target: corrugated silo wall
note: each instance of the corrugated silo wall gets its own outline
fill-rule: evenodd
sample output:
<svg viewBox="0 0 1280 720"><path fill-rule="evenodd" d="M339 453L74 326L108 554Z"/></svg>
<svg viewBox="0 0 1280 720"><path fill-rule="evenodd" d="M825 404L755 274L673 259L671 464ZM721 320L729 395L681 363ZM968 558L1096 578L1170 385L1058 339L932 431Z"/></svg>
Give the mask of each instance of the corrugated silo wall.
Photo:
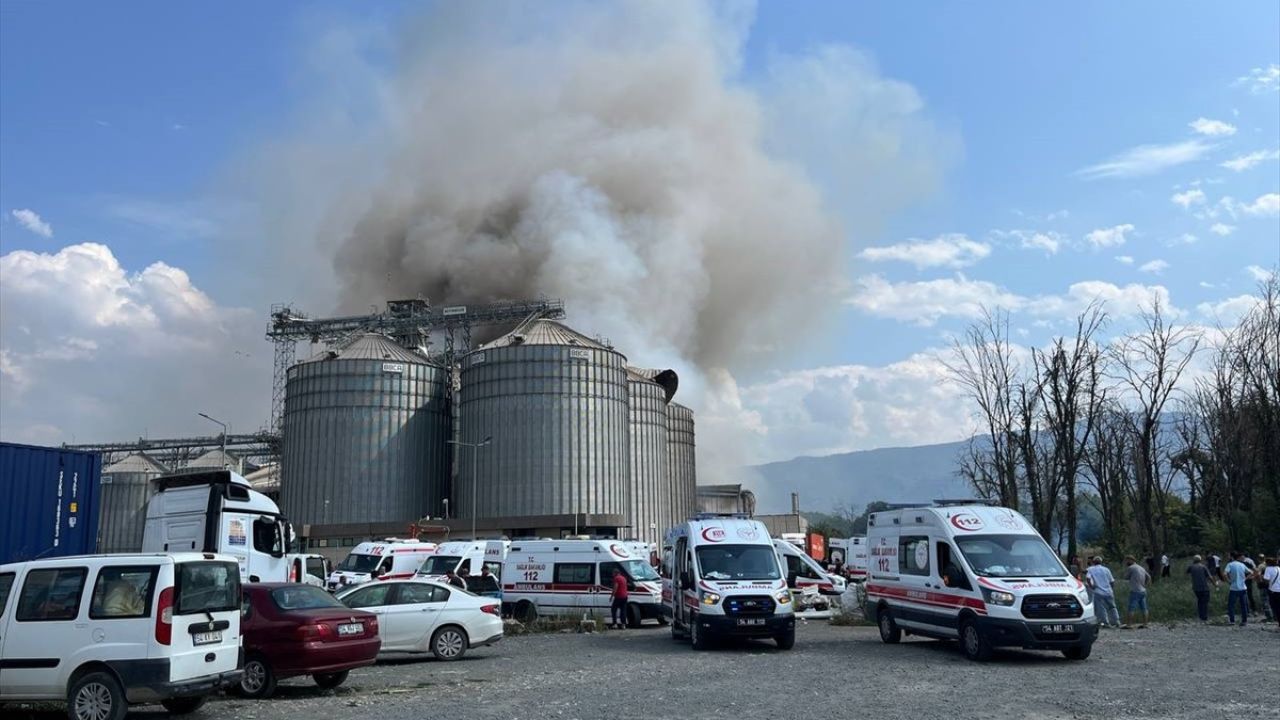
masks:
<svg viewBox="0 0 1280 720"><path fill-rule="evenodd" d="M145 524L145 507L154 493L154 485L152 481L158 474L127 472L104 472L101 479L100 508L97 543L97 553L135 553L141 551Z"/></svg>
<svg viewBox="0 0 1280 720"><path fill-rule="evenodd" d="M693 515L696 510L696 464L694 419L692 410L677 403L670 403L667 407L669 434L669 472L676 522L682 521Z"/></svg>
<svg viewBox="0 0 1280 720"><path fill-rule="evenodd" d="M461 441L475 443L490 435L493 443L475 452L477 481L476 515L481 518L587 514L616 514L625 517L630 509L628 407L625 357L611 350L560 345L511 345L475 351L464 357L461 374ZM463 446L458 454L455 499L460 519L472 515L473 451Z"/></svg>
<svg viewBox="0 0 1280 720"><path fill-rule="evenodd" d="M449 422L445 392L445 370L434 365L359 359L338 359L299 363L288 371L283 428L284 448L281 471L281 508L295 525L355 523L412 522L426 515L440 516L448 469L447 445Z"/></svg>
<svg viewBox="0 0 1280 720"><path fill-rule="evenodd" d="M669 473L668 423L666 393L660 385L648 381L630 380L628 384L630 408L630 450L631 506L629 535L649 543L660 542L665 533L674 523L675 499Z"/></svg>

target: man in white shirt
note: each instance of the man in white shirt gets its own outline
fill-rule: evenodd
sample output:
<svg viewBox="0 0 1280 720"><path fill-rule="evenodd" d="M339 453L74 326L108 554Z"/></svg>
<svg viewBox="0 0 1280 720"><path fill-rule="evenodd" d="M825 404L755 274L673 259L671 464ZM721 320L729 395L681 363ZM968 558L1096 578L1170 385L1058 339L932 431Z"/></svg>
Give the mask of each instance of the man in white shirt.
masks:
<svg viewBox="0 0 1280 720"><path fill-rule="evenodd" d="M1113 584L1114 578L1111 572L1104 564L1101 556L1096 556L1091 560L1091 564L1086 573L1087 582L1093 590L1095 615L1099 620L1101 627L1113 627L1118 628L1120 624L1120 617L1115 601Z"/></svg>
<svg viewBox="0 0 1280 720"><path fill-rule="evenodd" d="M1264 558L1265 567L1261 570L1260 583L1266 593L1267 592L1272 619L1280 623L1280 553L1269 562Z"/></svg>
<svg viewBox="0 0 1280 720"><path fill-rule="evenodd" d="M1162 566L1161 577L1166 578L1171 577L1171 566L1169 556L1166 554L1162 554L1161 561Z"/></svg>

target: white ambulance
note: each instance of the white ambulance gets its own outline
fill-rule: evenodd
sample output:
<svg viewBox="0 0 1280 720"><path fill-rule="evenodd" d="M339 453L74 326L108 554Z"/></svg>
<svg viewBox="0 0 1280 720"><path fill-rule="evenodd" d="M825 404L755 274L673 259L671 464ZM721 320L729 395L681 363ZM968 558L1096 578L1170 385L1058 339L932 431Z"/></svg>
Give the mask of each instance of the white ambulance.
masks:
<svg viewBox="0 0 1280 720"><path fill-rule="evenodd" d="M814 587L821 595L840 596L845 592L846 582L844 578L827 572L819 563L791 543L781 539L774 539L773 543L785 566L788 585L792 590L802 590Z"/></svg>
<svg viewBox="0 0 1280 720"><path fill-rule="evenodd" d="M518 620L527 621L542 615L580 615L586 613L606 620L610 619L613 572L620 571L626 576L628 589L627 621L629 627L639 627L644 619L662 620L660 578L649 563L648 557L635 557L623 541L605 539L546 540L512 541L502 571L502 603Z"/></svg>
<svg viewBox="0 0 1280 720"><path fill-rule="evenodd" d="M932 505L909 506L870 515L868 533L870 564L865 590L865 614L878 623L882 642L897 643L904 632L928 637L958 639L965 655L974 660L988 660L994 647L1007 646L1061 651L1068 659L1087 659L1099 629L1086 590L1022 515L1010 509L976 504L939 501Z"/></svg>
<svg viewBox="0 0 1280 720"><path fill-rule="evenodd" d="M863 582L867 575L867 543L866 536L856 536L844 539L832 539L830 543L829 560L832 564L839 565L845 576L852 582Z"/></svg>
<svg viewBox="0 0 1280 720"><path fill-rule="evenodd" d="M478 590L487 595L496 595L499 591L498 583L501 577L502 567L510 542L506 540L468 540L464 541L449 541L439 544L434 553L429 556L416 573L416 578L445 582L447 572L461 573L465 569L468 579L468 589ZM478 580L484 568L488 568L494 579L492 587L482 587Z"/></svg>
<svg viewBox="0 0 1280 720"><path fill-rule="evenodd" d="M664 611L672 620L672 633L675 638L688 637L695 650L706 649L714 637L772 637L781 649L791 649L795 638L795 612L783 564L766 527L742 514L727 515L704 513L670 529L666 536L662 563Z"/></svg>
<svg viewBox="0 0 1280 720"><path fill-rule="evenodd" d="M357 545L329 576L327 585L330 591L336 591L344 586L361 584L373 580L403 579L413 577L423 563L437 548L436 544L413 539L386 538L382 541L363 542Z"/></svg>

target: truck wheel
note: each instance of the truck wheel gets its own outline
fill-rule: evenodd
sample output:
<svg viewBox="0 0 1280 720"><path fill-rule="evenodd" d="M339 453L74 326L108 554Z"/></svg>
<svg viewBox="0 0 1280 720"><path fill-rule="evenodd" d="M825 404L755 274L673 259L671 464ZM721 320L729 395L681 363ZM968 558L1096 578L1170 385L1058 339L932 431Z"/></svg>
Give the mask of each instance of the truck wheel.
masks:
<svg viewBox="0 0 1280 720"><path fill-rule="evenodd" d="M192 713L200 709L204 705L207 700L207 696L200 696L198 697L190 697L172 698L161 701L161 705L170 713L174 715L183 715Z"/></svg>
<svg viewBox="0 0 1280 720"><path fill-rule="evenodd" d="M68 691L67 710L70 720L123 720L127 712L127 701L123 691L114 676L105 672L93 672L85 675L77 680Z"/></svg>
<svg viewBox="0 0 1280 720"><path fill-rule="evenodd" d="M900 643L902 632L892 617L890 610L886 607L882 607L878 612L877 620L882 641L887 644L891 644Z"/></svg>
<svg viewBox="0 0 1280 720"><path fill-rule="evenodd" d="M1092 645L1079 646L1067 648L1061 651L1067 659L1077 661L1087 659L1091 653Z"/></svg>
<svg viewBox="0 0 1280 720"><path fill-rule="evenodd" d="M629 604L627 607L627 626L633 629L642 627L642 614L639 606L635 604Z"/></svg>
<svg viewBox="0 0 1280 720"><path fill-rule="evenodd" d="M976 623L972 620L967 620L962 623L960 630L961 648L968 659L979 662L984 662L990 659L992 655L992 647L989 640L979 629Z"/></svg>
<svg viewBox="0 0 1280 720"><path fill-rule="evenodd" d="M789 650L793 648L795 643L795 630L793 629L773 637L779 649L784 650Z"/></svg>
<svg viewBox="0 0 1280 720"><path fill-rule="evenodd" d="M276 688L277 680L269 665L261 657L251 656L246 660L240 681L234 688L235 694L248 698L258 699L270 697Z"/></svg>
<svg viewBox="0 0 1280 720"><path fill-rule="evenodd" d="M697 618L693 617L688 628L689 637L693 650L700 651L708 649L710 644L705 632L699 628L699 623Z"/></svg>
<svg viewBox="0 0 1280 720"><path fill-rule="evenodd" d="M515 605L515 615L516 619L523 623L531 623L537 619L537 611L535 606L530 602L526 600L522 600Z"/></svg>
<svg viewBox="0 0 1280 720"><path fill-rule="evenodd" d="M323 689L333 689L343 684L349 675L349 670L329 673L320 673L313 675L313 680L317 686Z"/></svg>

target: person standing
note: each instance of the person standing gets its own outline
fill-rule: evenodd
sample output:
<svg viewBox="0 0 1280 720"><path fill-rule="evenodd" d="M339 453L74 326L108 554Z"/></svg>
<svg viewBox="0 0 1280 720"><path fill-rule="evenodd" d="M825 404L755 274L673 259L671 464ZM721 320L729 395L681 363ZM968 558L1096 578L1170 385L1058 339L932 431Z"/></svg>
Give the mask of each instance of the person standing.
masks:
<svg viewBox="0 0 1280 720"><path fill-rule="evenodd" d="M1162 554L1161 561L1162 566L1161 573L1161 578L1169 578L1171 574L1171 568L1170 559L1167 554Z"/></svg>
<svg viewBox="0 0 1280 720"><path fill-rule="evenodd" d="M1093 591L1095 613L1102 627L1120 627L1120 618L1115 601L1113 584L1114 578L1111 572L1104 564L1101 556L1095 556L1092 560L1086 574L1088 585Z"/></svg>
<svg viewBox="0 0 1280 720"><path fill-rule="evenodd" d="M1246 579L1250 573L1247 567L1241 560L1243 556L1241 552L1236 551L1231 554L1232 560L1225 568L1225 572L1229 585L1228 608L1228 619L1231 624L1235 624L1235 609L1237 602L1240 607L1240 627L1244 627L1247 623L1247 619L1249 610L1246 586Z"/></svg>
<svg viewBox="0 0 1280 720"><path fill-rule="evenodd" d="M1248 553L1244 553L1240 560L1246 567L1248 571L1246 578L1246 596L1250 607L1250 611L1256 614L1258 611L1258 604L1255 597L1255 575L1257 571L1257 565Z"/></svg>
<svg viewBox="0 0 1280 720"><path fill-rule="evenodd" d="M1209 569L1203 562L1203 558L1199 555L1195 555L1192 564L1188 566L1186 572L1191 578L1193 592L1196 598L1197 606L1197 615L1202 623L1207 623L1209 617L1208 613L1211 583L1215 588L1218 582L1211 574Z"/></svg>
<svg viewBox="0 0 1280 720"><path fill-rule="evenodd" d="M627 609L628 589L625 575L620 570L614 569L612 579L611 602L611 626L620 629L625 627Z"/></svg>
<svg viewBox="0 0 1280 720"><path fill-rule="evenodd" d="M448 570L446 573L446 584L466 590L466 582L453 570Z"/></svg>
<svg viewBox="0 0 1280 720"><path fill-rule="evenodd" d="M1269 559L1266 555L1261 555L1259 561L1259 566L1255 573L1255 577L1260 590L1262 607L1265 621L1279 620L1273 606L1276 601L1272 586L1280 573L1280 567L1275 563L1276 558Z"/></svg>
<svg viewBox="0 0 1280 720"><path fill-rule="evenodd" d="M1272 617L1280 625L1280 551L1263 572L1262 583L1267 592Z"/></svg>
<svg viewBox="0 0 1280 720"><path fill-rule="evenodd" d="M1147 591L1152 576L1137 561L1132 555L1125 558L1126 563L1125 578L1129 584L1129 591L1127 611L1123 628L1129 628L1134 622L1135 613L1141 612L1141 621L1138 628L1146 628L1149 618L1149 611L1147 603Z"/></svg>

